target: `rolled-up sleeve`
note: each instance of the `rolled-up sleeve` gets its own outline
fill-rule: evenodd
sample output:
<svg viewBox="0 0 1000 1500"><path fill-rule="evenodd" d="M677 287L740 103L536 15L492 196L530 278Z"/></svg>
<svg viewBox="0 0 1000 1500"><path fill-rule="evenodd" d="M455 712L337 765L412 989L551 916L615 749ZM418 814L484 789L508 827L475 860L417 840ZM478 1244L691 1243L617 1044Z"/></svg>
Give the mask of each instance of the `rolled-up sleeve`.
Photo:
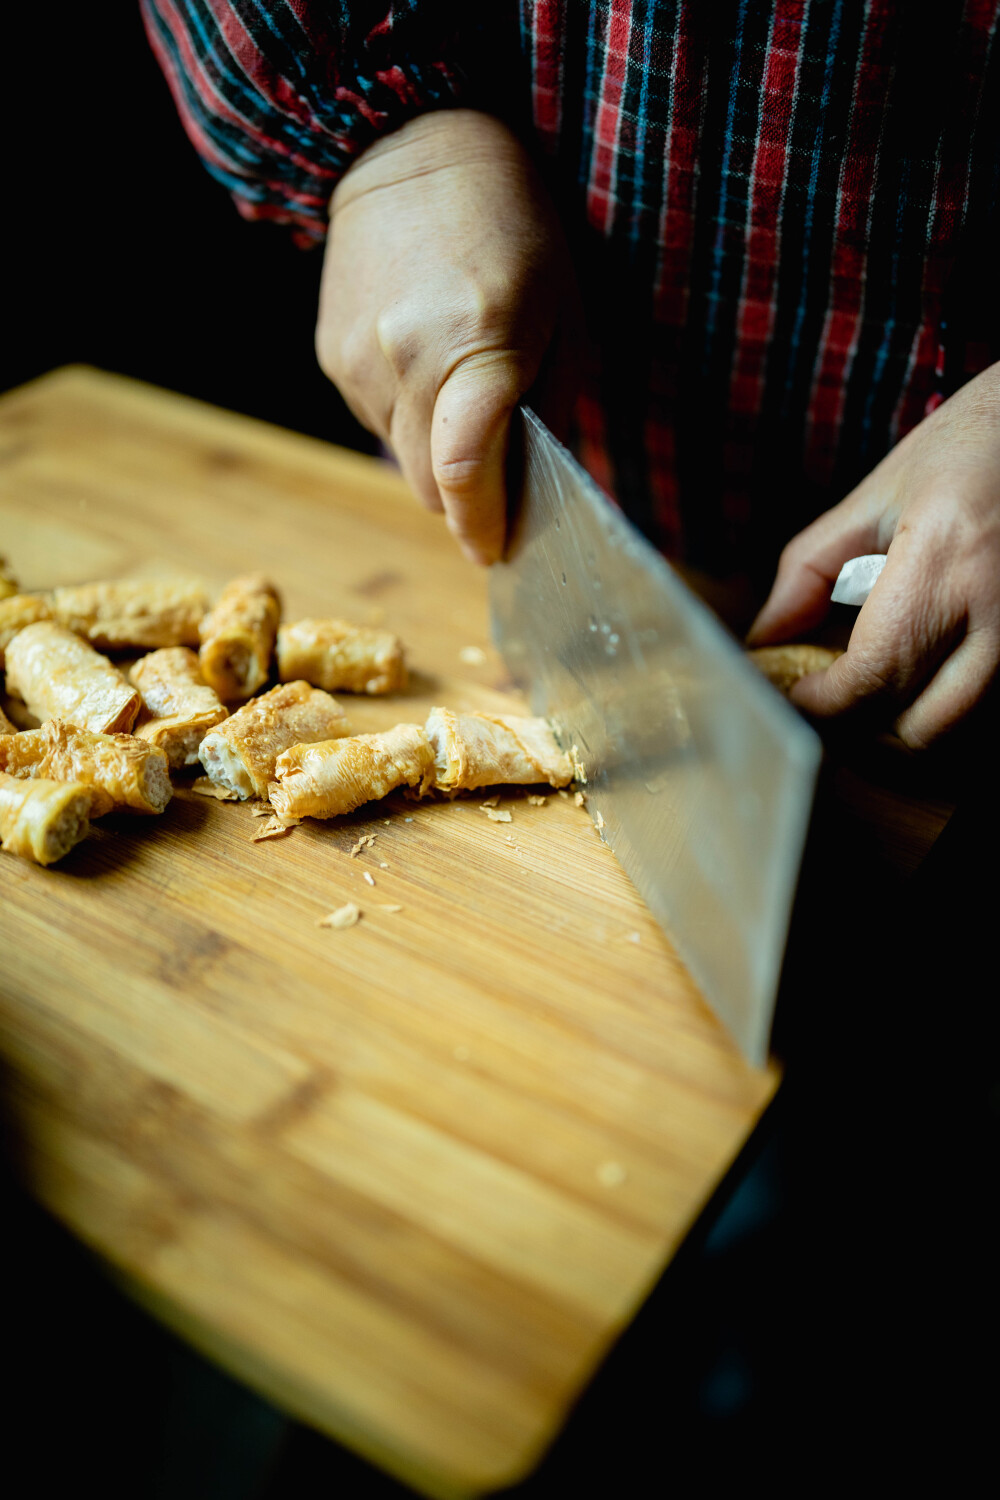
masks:
<svg viewBox="0 0 1000 1500"><path fill-rule="evenodd" d="M211 174L228 189L243 217L290 225L299 244L321 241L327 230L327 204L338 179L369 144L423 111L472 102L468 61L482 46L482 22L472 17L480 8L464 0L366 0L145 0L140 1L148 37L164 73L187 134Z"/></svg>

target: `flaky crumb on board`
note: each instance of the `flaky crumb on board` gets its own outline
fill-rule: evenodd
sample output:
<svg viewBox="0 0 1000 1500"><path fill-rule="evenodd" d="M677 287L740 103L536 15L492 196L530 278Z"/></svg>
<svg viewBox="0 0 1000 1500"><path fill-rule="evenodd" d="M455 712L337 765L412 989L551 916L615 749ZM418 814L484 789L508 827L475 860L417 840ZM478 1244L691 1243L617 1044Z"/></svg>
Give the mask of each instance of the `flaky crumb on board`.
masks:
<svg viewBox="0 0 1000 1500"><path fill-rule="evenodd" d="M263 827L258 829L252 837L251 842L258 842L283 835L291 831L295 824L284 822L276 816L271 816Z"/></svg>
<svg viewBox="0 0 1000 1500"><path fill-rule="evenodd" d="M584 793L580 791L576 791L573 795L573 801L575 806L582 807L586 805L586 797Z"/></svg>
<svg viewBox="0 0 1000 1500"><path fill-rule="evenodd" d="M238 792L222 787L210 781L208 777L202 776L195 779L191 786L191 790L200 795L212 797L217 800L232 801L238 800Z"/></svg>
<svg viewBox="0 0 1000 1500"><path fill-rule="evenodd" d="M527 798L528 804L535 806L543 806L547 805L547 799L544 795L529 794Z"/></svg>
<svg viewBox="0 0 1000 1500"><path fill-rule="evenodd" d="M485 664L487 660L486 652L482 648L475 646L465 646L459 652L459 659L463 664L473 666L480 666Z"/></svg>
<svg viewBox="0 0 1000 1500"><path fill-rule="evenodd" d="M389 912L396 913L403 911L404 909L402 905L393 903L389 903L387 904L382 904L381 909Z"/></svg>
<svg viewBox="0 0 1000 1500"><path fill-rule="evenodd" d="M369 885L374 887L376 883L374 878L369 871L366 871L362 874L364 879Z"/></svg>
<svg viewBox="0 0 1000 1500"><path fill-rule="evenodd" d="M327 927L337 929L343 929L356 925L362 914L361 910L354 902L348 902L320 919L315 924L319 927Z"/></svg>
<svg viewBox="0 0 1000 1500"><path fill-rule="evenodd" d="M508 823L513 820L509 811L496 808L484 806L484 810L487 816L490 821Z"/></svg>

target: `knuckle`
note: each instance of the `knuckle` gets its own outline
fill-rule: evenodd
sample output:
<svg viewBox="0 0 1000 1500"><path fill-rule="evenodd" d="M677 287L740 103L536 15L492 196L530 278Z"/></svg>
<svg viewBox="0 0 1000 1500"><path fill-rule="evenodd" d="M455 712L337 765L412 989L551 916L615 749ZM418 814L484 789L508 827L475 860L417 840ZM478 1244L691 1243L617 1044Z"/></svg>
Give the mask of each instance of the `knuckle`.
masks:
<svg viewBox="0 0 1000 1500"><path fill-rule="evenodd" d="M375 321L375 339L379 350L397 379L403 379L420 357L423 350L424 341L408 305L393 303L381 310Z"/></svg>
<svg viewBox="0 0 1000 1500"><path fill-rule="evenodd" d="M456 499L467 501L475 499L482 485L485 472L485 465L483 459L475 457L443 457L435 460L433 467L434 479L438 485Z"/></svg>

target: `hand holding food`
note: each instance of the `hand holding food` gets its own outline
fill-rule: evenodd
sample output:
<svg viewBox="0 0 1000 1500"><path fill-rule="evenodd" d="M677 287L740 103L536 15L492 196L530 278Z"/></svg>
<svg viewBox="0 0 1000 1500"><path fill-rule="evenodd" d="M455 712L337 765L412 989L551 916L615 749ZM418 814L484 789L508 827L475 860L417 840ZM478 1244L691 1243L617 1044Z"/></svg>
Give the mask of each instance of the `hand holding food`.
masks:
<svg viewBox="0 0 1000 1500"><path fill-rule="evenodd" d="M751 645L781 642L813 628L827 613L832 586L845 561L865 553L886 552L886 565L859 613L846 652L821 673L804 678L791 692L795 704L820 718L861 711L893 721L898 736L913 749L926 746L962 721L981 703L996 680L1000 659L1000 366L993 366L963 387L908 434L846 499L799 534L783 551L774 588L750 634Z"/></svg>

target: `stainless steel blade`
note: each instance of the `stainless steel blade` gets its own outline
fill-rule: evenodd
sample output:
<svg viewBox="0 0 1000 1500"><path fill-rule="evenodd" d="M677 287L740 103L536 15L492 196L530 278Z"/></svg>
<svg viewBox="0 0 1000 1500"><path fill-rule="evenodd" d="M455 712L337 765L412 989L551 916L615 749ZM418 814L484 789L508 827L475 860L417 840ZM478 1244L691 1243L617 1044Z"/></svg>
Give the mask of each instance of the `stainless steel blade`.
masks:
<svg viewBox="0 0 1000 1500"><path fill-rule="evenodd" d="M508 558L490 570L493 636L512 674L530 696L533 712L547 716L585 769L589 810L603 818L603 835L745 1055L758 1065L766 1058L780 969L820 756L820 740L747 661L728 631L606 497L532 412L523 410L523 490Z"/></svg>

